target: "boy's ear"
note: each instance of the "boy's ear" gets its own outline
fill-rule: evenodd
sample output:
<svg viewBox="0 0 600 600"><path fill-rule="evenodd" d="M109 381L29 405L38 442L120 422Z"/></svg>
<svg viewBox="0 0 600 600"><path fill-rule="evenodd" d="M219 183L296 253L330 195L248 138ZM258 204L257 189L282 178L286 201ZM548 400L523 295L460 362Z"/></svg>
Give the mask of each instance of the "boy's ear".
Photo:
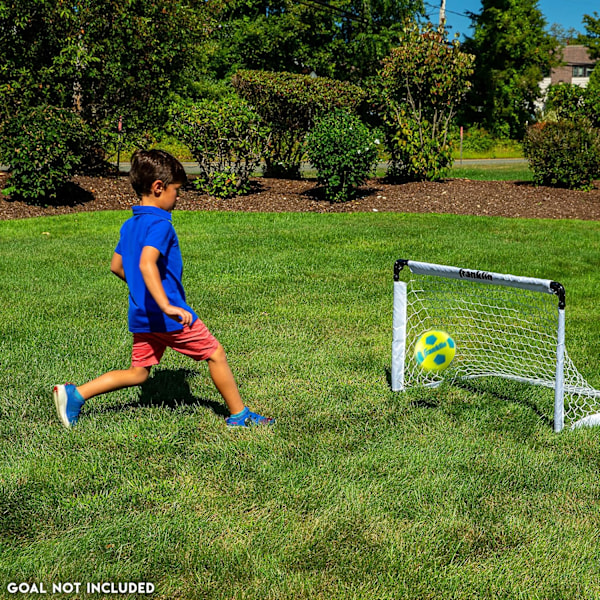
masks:
<svg viewBox="0 0 600 600"><path fill-rule="evenodd" d="M152 183L151 188L151 192L155 195L159 195L163 192L165 188L164 184L162 180L156 180Z"/></svg>

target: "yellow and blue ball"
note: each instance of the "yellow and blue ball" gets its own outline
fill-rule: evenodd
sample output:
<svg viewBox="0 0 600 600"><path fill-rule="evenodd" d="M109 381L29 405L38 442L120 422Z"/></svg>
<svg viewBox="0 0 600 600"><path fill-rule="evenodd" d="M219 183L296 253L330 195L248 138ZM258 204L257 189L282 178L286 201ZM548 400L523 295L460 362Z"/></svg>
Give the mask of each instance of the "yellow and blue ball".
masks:
<svg viewBox="0 0 600 600"><path fill-rule="evenodd" d="M421 335L416 343L414 351L414 357L421 368L427 371L441 371L449 367L455 357L456 347L455 342L449 334L440 330L429 330Z"/></svg>

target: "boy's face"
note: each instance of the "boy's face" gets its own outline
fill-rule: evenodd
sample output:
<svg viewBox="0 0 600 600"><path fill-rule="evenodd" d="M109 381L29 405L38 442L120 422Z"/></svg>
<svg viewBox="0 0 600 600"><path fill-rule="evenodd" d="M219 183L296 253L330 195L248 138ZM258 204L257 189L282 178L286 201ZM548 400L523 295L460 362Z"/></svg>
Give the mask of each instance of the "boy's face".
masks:
<svg viewBox="0 0 600 600"><path fill-rule="evenodd" d="M164 186L162 181L158 180L152 185L152 201L151 203L160 208L169 212L173 210L179 197L179 191L182 185L181 183L174 183Z"/></svg>
<svg viewBox="0 0 600 600"><path fill-rule="evenodd" d="M166 206L163 208L168 211L172 211L179 197L179 191L181 187L181 183L172 183L164 188L163 192L162 197Z"/></svg>

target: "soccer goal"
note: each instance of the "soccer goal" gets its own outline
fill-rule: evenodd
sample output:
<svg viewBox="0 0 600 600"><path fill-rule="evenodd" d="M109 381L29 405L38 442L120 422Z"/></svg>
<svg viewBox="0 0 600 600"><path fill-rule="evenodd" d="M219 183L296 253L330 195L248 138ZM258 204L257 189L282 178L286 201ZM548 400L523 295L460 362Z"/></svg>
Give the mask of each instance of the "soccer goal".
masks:
<svg viewBox="0 0 600 600"><path fill-rule="evenodd" d="M398 259L394 269L394 291L391 390L401 391L414 386L436 386L445 380L456 381L487 377L498 377L553 389L554 393L554 430L559 433L565 425L574 427L600 424L600 392L587 383L569 358L565 348L565 291L562 285L555 281ZM416 340L429 329L447 330L456 343L456 356L448 370L435 373L422 370L413 356Z"/></svg>

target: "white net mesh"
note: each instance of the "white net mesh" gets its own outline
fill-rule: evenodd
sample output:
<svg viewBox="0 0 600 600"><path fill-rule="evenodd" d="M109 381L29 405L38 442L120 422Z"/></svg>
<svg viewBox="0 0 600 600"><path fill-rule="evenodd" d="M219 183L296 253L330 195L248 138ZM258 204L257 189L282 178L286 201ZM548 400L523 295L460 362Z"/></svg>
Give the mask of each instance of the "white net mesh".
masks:
<svg viewBox="0 0 600 600"><path fill-rule="evenodd" d="M401 280L407 281L405 358L403 376L405 389L414 386L434 386L444 381L466 380L492 376L542 386L548 389L550 412L554 395L557 359L558 301L555 295L522 289L435 276L415 275L405 268L401 274ZM565 349L564 364L564 418L566 427L600 411L600 393L588 384L571 361ZM450 367L441 373L427 372L420 368L413 356L415 343L422 334L431 329L440 329L449 333L456 343L456 356Z"/></svg>

